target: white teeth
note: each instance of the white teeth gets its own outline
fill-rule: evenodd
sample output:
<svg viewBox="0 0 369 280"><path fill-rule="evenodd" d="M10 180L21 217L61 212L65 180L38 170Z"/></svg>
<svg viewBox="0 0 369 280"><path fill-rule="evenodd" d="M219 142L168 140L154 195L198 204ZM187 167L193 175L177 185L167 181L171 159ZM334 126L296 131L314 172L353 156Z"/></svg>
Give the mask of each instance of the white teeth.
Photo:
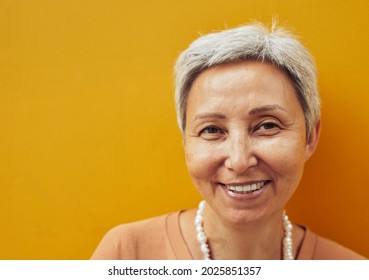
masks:
<svg viewBox="0 0 369 280"><path fill-rule="evenodd" d="M262 182L261 182L253 184L248 185L232 186L226 186L227 189L233 192L241 193L245 193L254 191L259 190L266 184L266 181Z"/></svg>

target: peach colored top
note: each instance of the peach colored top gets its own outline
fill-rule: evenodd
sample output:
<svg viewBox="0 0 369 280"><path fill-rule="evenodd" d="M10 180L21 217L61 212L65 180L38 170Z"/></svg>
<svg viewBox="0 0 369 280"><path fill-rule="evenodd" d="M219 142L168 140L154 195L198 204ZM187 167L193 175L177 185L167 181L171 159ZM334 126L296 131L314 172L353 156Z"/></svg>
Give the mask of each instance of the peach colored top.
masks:
<svg viewBox="0 0 369 280"><path fill-rule="evenodd" d="M137 222L121 225L114 228L107 233L92 256L92 259L107 259L111 260L115 259L128 260L192 260L193 258L185 241L182 235L179 223L179 216L181 211L169 214ZM332 241L319 236L305 228L305 234L297 255L297 260L349 260L366 259L354 252Z"/></svg>

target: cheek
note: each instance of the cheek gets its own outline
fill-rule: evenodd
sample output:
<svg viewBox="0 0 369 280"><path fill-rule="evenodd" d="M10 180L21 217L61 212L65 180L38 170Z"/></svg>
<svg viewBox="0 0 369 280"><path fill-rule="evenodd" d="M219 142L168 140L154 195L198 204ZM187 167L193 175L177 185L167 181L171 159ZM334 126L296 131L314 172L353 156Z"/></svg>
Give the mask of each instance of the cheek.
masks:
<svg viewBox="0 0 369 280"><path fill-rule="evenodd" d="M302 175L305 159L305 147L303 143L300 139L291 139L291 141L285 141L282 139L276 139L273 141L266 141L260 144L258 150L260 151L259 155L261 160L265 162L266 165L270 167L277 176L278 180L288 181L291 183L298 183Z"/></svg>
<svg viewBox="0 0 369 280"><path fill-rule="evenodd" d="M214 147L210 147L207 145L187 143L185 149L185 153L187 168L189 173L193 180L209 179L215 175L216 171L220 164L219 149Z"/></svg>

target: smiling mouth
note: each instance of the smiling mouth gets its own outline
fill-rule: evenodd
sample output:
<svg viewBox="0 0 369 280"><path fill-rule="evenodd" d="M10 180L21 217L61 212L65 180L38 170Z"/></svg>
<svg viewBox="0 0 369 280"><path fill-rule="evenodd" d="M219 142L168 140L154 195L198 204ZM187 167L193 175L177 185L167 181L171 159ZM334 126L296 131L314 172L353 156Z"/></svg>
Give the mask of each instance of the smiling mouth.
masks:
<svg viewBox="0 0 369 280"><path fill-rule="evenodd" d="M232 193L244 194L251 193L259 190L263 188L270 181L264 181L260 182L251 184L243 185L232 185L220 184L223 186L229 191L234 192Z"/></svg>

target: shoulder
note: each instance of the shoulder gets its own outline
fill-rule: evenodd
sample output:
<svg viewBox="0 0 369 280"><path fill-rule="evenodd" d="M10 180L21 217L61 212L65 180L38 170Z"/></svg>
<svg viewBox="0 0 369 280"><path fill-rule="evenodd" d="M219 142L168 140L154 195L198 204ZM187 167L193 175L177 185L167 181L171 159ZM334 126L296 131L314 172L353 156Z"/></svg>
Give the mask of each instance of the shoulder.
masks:
<svg viewBox="0 0 369 280"><path fill-rule="evenodd" d="M365 260L366 258L350 249L341 245L336 242L326 238L319 236L317 236L316 248L315 249L314 259L327 260Z"/></svg>
<svg viewBox="0 0 369 280"><path fill-rule="evenodd" d="M148 259L155 259L155 256L151 256L150 252L157 252L157 248L163 247L166 240L167 231L166 230L166 219L170 214L160 216L136 222L124 224L115 227L108 231L100 243L92 256L92 259L141 259L142 257Z"/></svg>
<svg viewBox="0 0 369 280"><path fill-rule="evenodd" d="M334 241L320 236L316 234L305 228L305 234L303 243L300 251L301 259L326 260L365 260L366 258L350 249Z"/></svg>

